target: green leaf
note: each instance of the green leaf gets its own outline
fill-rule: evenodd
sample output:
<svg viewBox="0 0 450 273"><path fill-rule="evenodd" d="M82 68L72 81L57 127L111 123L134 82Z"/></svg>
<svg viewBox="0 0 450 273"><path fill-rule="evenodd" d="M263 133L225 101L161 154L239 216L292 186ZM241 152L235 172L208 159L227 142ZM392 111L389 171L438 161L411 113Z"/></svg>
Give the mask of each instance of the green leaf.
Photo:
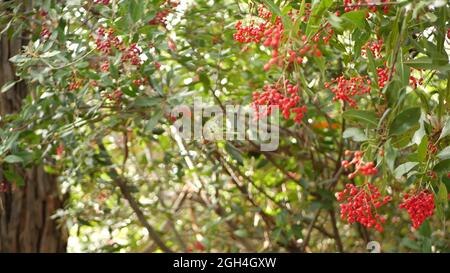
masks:
<svg viewBox="0 0 450 273"><path fill-rule="evenodd" d="M344 112L343 115L344 118L353 119L363 122L363 124L373 128L377 127L378 121L377 115L373 111L369 111L352 109Z"/></svg>
<svg viewBox="0 0 450 273"><path fill-rule="evenodd" d="M225 150L231 155L231 157L239 163L239 165L243 165L244 163L244 161L241 153L239 149L238 149L233 145L231 143L227 142L225 146Z"/></svg>
<svg viewBox="0 0 450 273"><path fill-rule="evenodd" d="M247 231L243 229L239 229L239 230L234 231L234 234L239 237L244 237L245 239L248 235L248 232Z"/></svg>
<svg viewBox="0 0 450 273"><path fill-rule="evenodd" d="M368 139L367 137L361 129L351 127L353 128L348 128L344 131L343 136L345 138L352 138L354 141L359 142L365 141Z"/></svg>
<svg viewBox="0 0 450 273"><path fill-rule="evenodd" d="M153 96L155 97L139 97L134 101L133 106L142 107L149 107L153 106L158 105L162 102L162 98L158 96Z"/></svg>
<svg viewBox="0 0 450 273"><path fill-rule="evenodd" d="M446 187L444 183L440 183L439 188L438 194L438 198L439 202L443 204L443 205L447 204L448 200L448 192Z"/></svg>
<svg viewBox="0 0 450 273"><path fill-rule="evenodd" d="M55 50L57 51L52 51L46 52L39 56L42 58L48 58L53 57L59 54L61 52L59 51Z"/></svg>
<svg viewBox="0 0 450 273"><path fill-rule="evenodd" d="M340 18L350 23L358 28L363 29L365 29L367 25L366 18L366 11L358 10L360 11L353 11L347 12L340 16Z"/></svg>
<svg viewBox="0 0 450 273"><path fill-rule="evenodd" d="M23 186L25 185L23 177L19 175L15 172L9 170L5 170L3 174L7 181L8 181L17 185L18 186Z"/></svg>
<svg viewBox="0 0 450 273"><path fill-rule="evenodd" d="M444 126L441 132L439 139L442 139L449 135L450 135L450 117L447 117L446 121L445 122Z"/></svg>
<svg viewBox="0 0 450 273"><path fill-rule="evenodd" d="M145 126L145 130L148 131L149 131L153 130L158 123L161 118L162 118L164 112L160 111L159 112L152 116L148 121Z"/></svg>
<svg viewBox="0 0 450 273"><path fill-rule="evenodd" d="M409 66L417 69L434 70L438 70L442 72L445 72L450 71L450 64L436 64L434 63L432 58L424 57L413 60L407 61L403 63Z"/></svg>
<svg viewBox="0 0 450 273"><path fill-rule="evenodd" d="M416 108L410 108L405 110L396 116L389 128L389 131L390 135L400 135L417 126L419 126L419 121L421 113L421 111L419 107L414 107Z"/></svg>
<svg viewBox="0 0 450 273"><path fill-rule="evenodd" d="M333 2L332 0L322 0L320 1L315 1L312 5L312 9L311 14L308 21L305 33L309 38L312 33L313 31L317 31L322 20L321 19L322 15L328 8L332 6Z"/></svg>
<svg viewBox="0 0 450 273"><path fill-rule="evenodd" d="M435 171L437 173L449 173L450 171L450 159L446 159L441 161L434 166L433 171Z"/></svg>
<svg viewBox="0 0 450 273"><path fill-rule="evenodd" d="M428 238L430 237L432 232L431 227L429 223L429 220L427 220L423 222L418 231L419 231L420 234L425 237Z"/></svg>
<svg viewBox="0 0 450 273"><path fill-rule="evenodd" d="M24 161L24 159L23 158L16 155L7 155L9 156L5 157L4 161L8 163L19 163Z"/></svg>
<svg viewBox="0 0 450 273"><path fill-rule="evenodd" d="M131 0L130 2L129 11L129 15L133 22L135 23L141 18L143 10L143 2L145 1Z"/></svg>
<svg viewBox="0 0 450 273"><path fill-rule="evenodd" d="M205 73L200 73L199 76L199 78L203 85L205 90L205 92L209 92L210 86L211 88L211 83L209 78L207 74Z"/></svg>
<svg viewBox="0 0 450 273"><path fill-rule="evenodd" d="M273 15L279 16L282 20L285 29L290 30L292 26L292 22L289 16L283 16L283 14L279 7L273 1L269 0L262 0L262 1L264 4L270 11Z"/></svg>
<svg viewBox="0 0 450 273"><path fill-rule="evenodd" d="M436 155L439 159L443 160L450 159L450 146L448 146L442 150Z"/></svg>
<svg viewBox="0 0 450 273"><path fill-rule="evenodd" d="M374 59L374 57L371 50L366 50L366 54L368 58L369 62L369 64L368 68L370 72L372 75L373 79L377 86L378 88L378 76L376 66Z"/></svg>
<svg viewBox="0 0 450 273"><path fill-rule="evenodd" d="M394 175L396 179L400 179L401 177L409 172L420 163L416 162L406 162L406 163L399 165L394 171Z"/></svg>
<svg viewBox="0 0 450 273"><path fill-rule="evenodd" d="M6 92L14 86L18 81L9 81L5 83L2 87L0 93L2 93Z"/></svg>
<svg viewBox="0 0 450 273"><path fill-rule="evenodd" d="M397 155L397 150L393 147L391 143L391 139L390 139L385 143L384 148L385 159L389 169L392 173L394 172L394 168L395 162Z"/></svg>
<svg viewBox="0 0 450 273"><path fill-rule="evenodd" d="M417 151L418 157L418 161L424 161L426 159L428 143L428 137L425 135L422 139L418 147Z"/></svg>

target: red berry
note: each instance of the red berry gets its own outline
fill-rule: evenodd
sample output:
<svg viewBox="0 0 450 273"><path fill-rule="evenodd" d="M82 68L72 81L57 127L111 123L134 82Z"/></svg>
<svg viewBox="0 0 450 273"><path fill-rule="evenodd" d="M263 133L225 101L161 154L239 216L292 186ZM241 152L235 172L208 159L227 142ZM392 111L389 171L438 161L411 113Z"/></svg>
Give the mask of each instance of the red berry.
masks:
<svg viewBox="0 0 450 273"><path fill-rule="evenodd" d="M336 194L338 202L347 201L346 203L340 204L341 212L340 210L341 218L349 223L358 222L368 228L374 228L383 233L383 227L380 225L385 222L385 218L380 216L375 210L390 201L392 197L388 196L382 197L377 188L371 184L366 184L360 187L358 187L352 184L346 184L346 189L343 191Z"/></svg>
<svg viewBox="0 0 450 273"><path fill-rule="evenodd" d="M407 210L408 213L412 221L412 224L415 229L419 228L420 226L425 220L433 215L435 206L434 201L434 195L426 190L422 190L422 191L414 195L410 196L409 194L405 194L403 198L405 200L399 206L399 208Z"/></svg>

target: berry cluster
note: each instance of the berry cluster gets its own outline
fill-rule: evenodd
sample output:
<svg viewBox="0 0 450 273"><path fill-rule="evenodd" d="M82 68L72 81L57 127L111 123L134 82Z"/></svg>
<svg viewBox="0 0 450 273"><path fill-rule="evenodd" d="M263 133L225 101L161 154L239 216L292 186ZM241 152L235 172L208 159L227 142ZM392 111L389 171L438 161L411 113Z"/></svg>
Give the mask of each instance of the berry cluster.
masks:
<svg viewBox="0 0 450 273"><path fill-rule="evenodd" d="M325 88L329 88L331 92L335 94L333 101L341 100L342 102L346 102L353 107L357 107L356 101L351 97L357 96L361 96L370 93L371 90L370 85L371 82L367 75L365 76L355 77L347 79L343 76L334 79L330 82L325 82Z"/></svg>
<svg viewBox="0 0 450 273"><path fill-rule="evenodd" d="M361 9L362 8L367 7L370 11L375 12L377 12L377 5L374 4L375 1L368 0L362 1L364 0L344 0L344 12L348 12ZM381 7L382 11L386 14L389 12L390 6L388 5L381 5ZM381 3L389 2L389 0L380 0Z"/></svg>
<svg viewBox="0 0 450 273"><path fill-rule="evenodd" d="M321 57L322 53L319 48L320 43L328 44L334 32L331 28L331 24L320 25L318 31L308 41L306 35L302 35L300 31L293 37L287 37L284 34L284 26L280 17L276 17L274 22L270 21L272 14L263 7L258 8L258 15L263 22L257 24L252 20L248 25L244 26L242 21L238 21L235 26L236 32L233 36L235 40L241 43L260 43L267 48L272 49L272 58L264 65L263 69L267 71L275 64L281 67L285 62L289 65L296 64L302 64L305 56L309 55L312 56ZM300 11L295 12L291 11L288 14L292 21L295 22ZM282 52L280 47L282 42L285 47ZM298 38L296 42L288 39Z"/></svg>
<svg viewBox="0 0 450 273"><path fill-rule="evenodd" d="M110 67L110 64L108 60L104 61L100 66L100 70L103 72L108 72Z"/></svg>
<svg viewBox="0 0 450 273"><path fill-rule="evenodd" d="M424 80L422 76L422 71L419 70L421 75L421 77L419 78L417 78L412 75L410 75L409 79L409 83L412 88L416 89L419 85L423 85ZM412 68L410 68L410 74L415 70Z"/></svg>
<svg viewBox="0 0 450 273"><path fill-rule="evenodd" d="M383 41L382 39L378 38L378 39L374 41L370 41L365 44L362 48L362 55L365 56L367 55L367 50L370 50L374 58L382 58L381 51L382 51Z"/></svg>
<svg viewBox="0 0 450 273"><path fill-rule="evenodd" d="M434 207L435 209L434 199L434 195L426 190L423 190L417 194L413 195L406 194L403 196L404 202L398 206L402 209L406 209L412 221L412 226L416 229L429 217L433 215Z"/></svg>
<svg viewBox="0 0 450 273"><path fill-rule="evenodd" d="M382 224L386 221L384 217L380 216L376 211L377 209L391 200L390 196L382 197L378 189L372 184L367 183L362 186L358 187L352 184L346 184L346 189L336 194L338 202L347 202L340 205L340 209L341 219L345 220L349 223L357 222L368 228L376 228L378 231L383 232Z"/></svg>
<svg viewBox="0 0 450 273"><path fill-rule="evenodd" d="M94 3L97 4L109 5L110 4L110 0L95 0Z"/></svg>
<svg viewBox="0 0 450 273"><path fill-rule="evenodd" d="M139 86L143 85L148 84L148 79L149 78L145 77L142 79L135 79L132 81L134 85Z"/></svg>
<svg viewBox="0 0 450 273"><path fill-rule="evenodd" d="M257 92L253 92L253 98L252 107L255 111L258 117L266 116L270 115L275 107L279 108L281 110L282 114L285 119L290 119L291 113L294 113L295 115L293 119L296 123L300 124L306 110L306 106L300 106L300 97L298 94L298 86L290 84L288 80L286 80L283 85L279 84L269 85L265 85L263 88L264 92L261 93ZM261 106L264 106L263 110Z"/></svg>
<svg viewBox="0 0 450 273"><path fill-rule="evenodd" d="M106 54L110 54L112 50L113 46L114 47L120 50L124 50L124 47L121 40L114 34L114 30L111 28L107 30L101 27L97 32L98 34L96 41L97 49L102 52Z"/></svg>
<svg viewBox="0 0 450 273"><path fill-rule="evenodd" d="M389 68L385 66L386 67L377 68L378 84L378 85L381 90L385 86L389 79Z"/></svg>
<svg viewBox="0 0 450 273"><path fill-rule="evenodd" d="M346 169L352 166L353 164L355 167L355 171L349 174L347 178L352 179L359 173L365 176L375 175L379 172L378 171L375 167L375 166L374 162L364 162L362 158L363 158L363 152L361 151L355 151L354 153L348 150L344 152L346 156L351 156L353 153L353 158L351 161L345 160L342 161L341 164Z"/></svg>
<svg viewBox="0 0 450 273"><path fill-rule="evenodd" d="M49 38L51 35L52 34L48 28L44 23L42 26L41 34L40 32L40 37L44 39L44 40Z"/></svg>
<svg viewBox="0 0 450 273"><path fill-rule="evenodd" d="M75 80L71 82L70 81L68 88L69 92L70 91L78 90L80 87L82 83L82 81L80 80Z"/></svg>
<svg viewBox="0 0 450 273"><path fill-rule="evenodd" d="M100 28L97 33L98 35L96 41L97 49L101 52L105 54L110 54L114 48L122 52L121 60L124 62L129 60L132 65L140 65L142 62L139 56L142 52L136 43L131 44L128 48L126 47L121 39L114 34L114 30L110 28L111 29L105 30L104 28ZM109 70L109 65L108 60L101 65L101 69L104 73Z"/></svg>
<svg viewBox="0 0 450 273"><path fill-rule="evenodd" d="M104 93L103 95L105 98L110 100L116 103L118 103L120 102L123 95L123 93L120 89L116 89L111 93Z"/></svg>
<svg viewBox="0 0 450 273"><path fill-rule="evenodd" d="M139 56L142 52L142 50L138 47L136 43L134 43L130 45L130 47L123 51L123 54L121 60L124 61L131 61L129 62L133 65L140 65L142 61L141 60L139 57Z"/></svg>
<svg viewBox="0 0 450 273"><path fill-rule="evenodd" d="M172 13L175 8L179 5L179 2L173 1L166 1L162 6L163 9L157 12L154 18L148 21L148 24L157 26L158 25L165 27L167 26L167 16L171 13Z"/></svg>
<svg viewBox="0 0 450 273"><path fill-rule="evenodd" d="M44 10L40 10L38 14L38 16L42 17L42 25L41 29L40 36L42 39L46 40L50 37L52 33L49 29L47 22L47 18L48 12Z"/></svg>
<svg viewBox="0 0 450 273"><path fill-rule="evenodd" d="M437 146L430 142L427 147L427 152L430 154L436 154L438 150Z"/></svg>

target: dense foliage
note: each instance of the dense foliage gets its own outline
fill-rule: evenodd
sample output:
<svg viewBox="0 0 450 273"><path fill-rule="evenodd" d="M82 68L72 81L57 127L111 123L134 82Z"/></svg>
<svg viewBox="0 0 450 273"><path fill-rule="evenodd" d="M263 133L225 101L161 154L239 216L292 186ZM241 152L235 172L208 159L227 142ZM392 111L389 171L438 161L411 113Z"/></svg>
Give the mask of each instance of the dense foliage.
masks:
<svg viewBox="0 0 450 273"><path fill-rule="evenodd" d="M447 1L435 0L394 1L233 1L89 0L35 0L32 8L23 7L20 1L0 1L0 31L11 39L22 36L29 41L22 53L10 59L17 69L17 81L5 84L0 92L10 92L13 85L23 80L32 90L18 113L0 117L0 159L5 169L1 191L13 191L23 186L21 178L13 169L18 165L45 164L45 171L58 175L62 192L69 196L64 209L53 216L70 230L69 251L214 251L235 252L250 251L365 252L367 242L377 240L385 252L448 252L450 245L448 233L450 177L450 19L450 6ZM242 105L251 107L261 114L270 115L271 108L280 107L280 145L276 151L260 151L258 142L225 140L182 140L172 124L178 117L170 113L179 104L191 105L198 96L208 105ZM269 106L269 112L260 112L261 106Z"/></svg>

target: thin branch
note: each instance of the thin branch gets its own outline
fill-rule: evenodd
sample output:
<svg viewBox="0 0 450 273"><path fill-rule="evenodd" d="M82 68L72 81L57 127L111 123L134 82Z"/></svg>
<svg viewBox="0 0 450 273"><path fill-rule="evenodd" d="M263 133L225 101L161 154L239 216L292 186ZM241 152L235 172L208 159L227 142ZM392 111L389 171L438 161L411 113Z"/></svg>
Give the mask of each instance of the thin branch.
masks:
<svg viewBox="0 0 450 273"><path fill-rule="evenodd" d="M113 166L109 170L109 176L113 179L114 183L118 186L122 194L127 201L137 217L139 221L148 231L149 235L152 239L159 247L162 251L170 253L173 252L163 241L160 237L158 233L150 224L147 220L145 216L138 203L132 195L127 185L125 180L122 179L117 171ZM97 144L99 148L102 153L107 156L106 161L111 166L113 163L109 154L106 148L101 140L97 140Z"/></svg>

